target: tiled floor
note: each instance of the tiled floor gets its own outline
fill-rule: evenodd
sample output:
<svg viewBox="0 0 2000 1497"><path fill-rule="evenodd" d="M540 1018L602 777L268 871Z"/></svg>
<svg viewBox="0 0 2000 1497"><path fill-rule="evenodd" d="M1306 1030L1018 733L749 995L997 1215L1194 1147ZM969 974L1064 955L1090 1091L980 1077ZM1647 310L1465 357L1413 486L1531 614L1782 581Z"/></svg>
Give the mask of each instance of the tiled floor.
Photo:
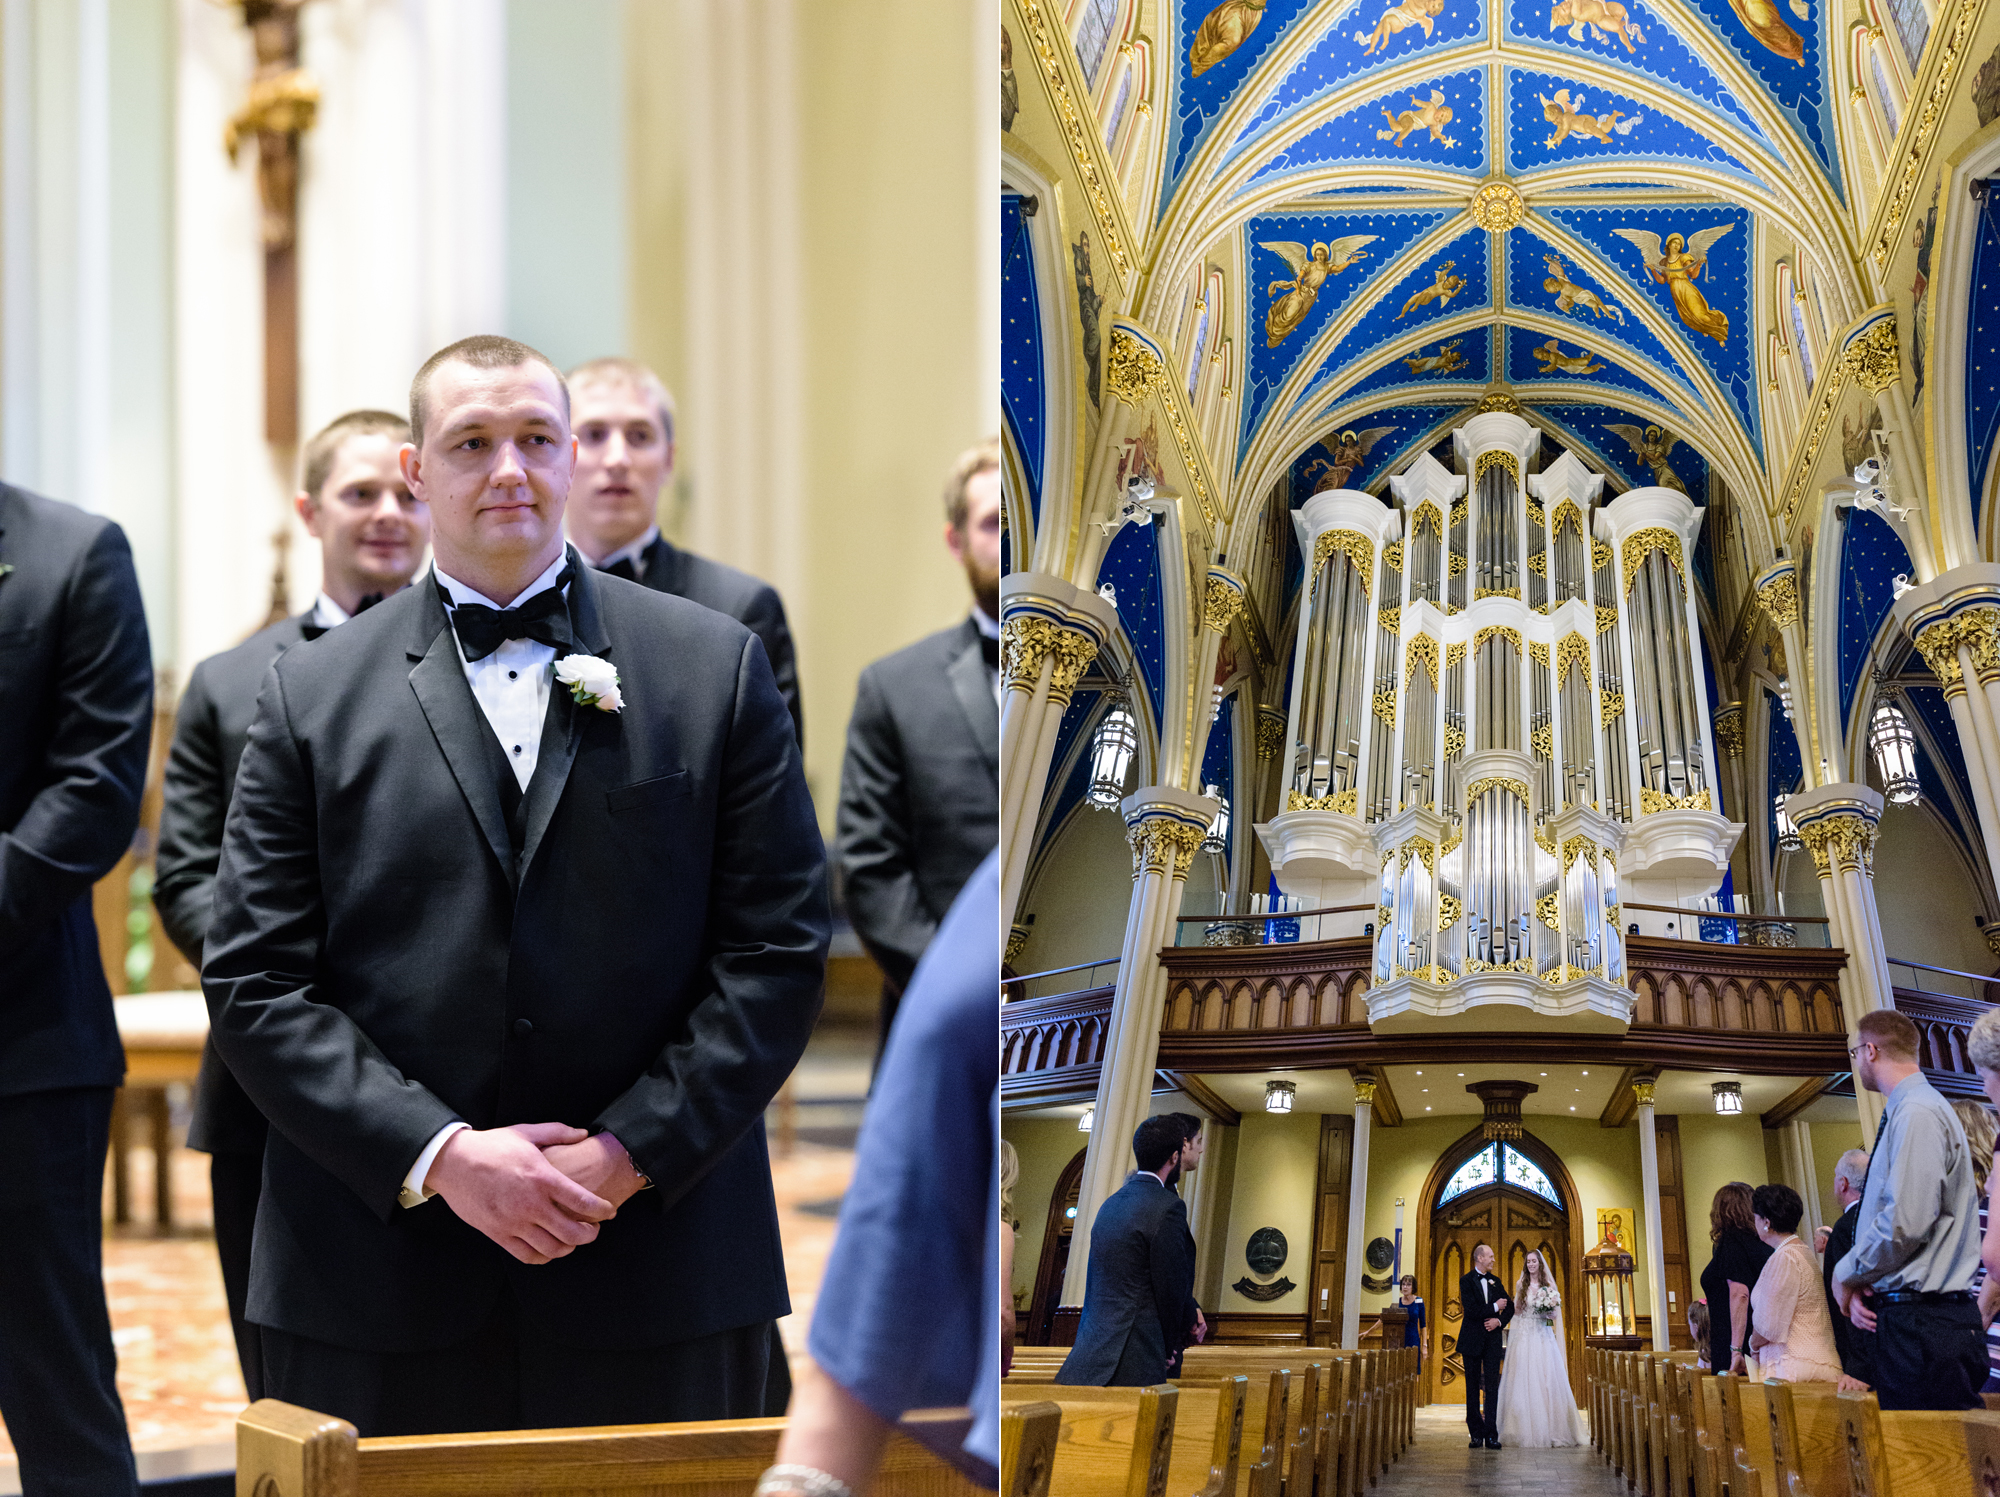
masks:
<svg viewBox="0 0 2000 1497"><path fill-rule="evenodd" d="M1588 1444L1574 1449L1540 1450L1503 1449L1498 1451L1468 1449L1462 1404L1435 1404L1416 1410L1414 1442L1374 1489L1379 1494L1483 1493L1525 1497L1625 1497L1627 1486Z"/></svg>
<svg viewBox="0 0 2000 1497"><path fill-rule="evenodd" d="M131 1197L141 1221L109 1232L104 1245L104 1277L119 1362L118 1381L135 1450L152 1456L156 1475L171 1461L168 1452L206 1452L192 1466L213 1469L213 1451L227 1452L244 1398L210 1226L207 1155L173 1152L176 1233L163 1238L152 1228L152 1151L135 1148L131 1164ZM835 1232L838 1206L852 1172L854 1138L868 1084L873 1037L839 1030L820 1033L793 1080L791 1109L775 1105L767 1122L774 1155L774 1177L794 1313L779 1326L795 1362L802 1354L813 1303ZM0 1428L0 1497L17 1490L11 1443Z"/></svg>

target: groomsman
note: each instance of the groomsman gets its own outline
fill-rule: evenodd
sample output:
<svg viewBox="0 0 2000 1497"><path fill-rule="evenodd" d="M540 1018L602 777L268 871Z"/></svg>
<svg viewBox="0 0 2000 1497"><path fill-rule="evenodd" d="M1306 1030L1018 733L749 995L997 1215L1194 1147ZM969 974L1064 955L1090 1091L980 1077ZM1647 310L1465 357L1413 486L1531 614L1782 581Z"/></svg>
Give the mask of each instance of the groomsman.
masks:
<svg viewBox="0 0 2000 1497"><path fill-rule="evenodd" d="M177 713L175 738L166 767L154 896L169 938L199 969L209 925L226 813L264 676L271 662L293 646L320 636L407 585L424 558L431 528L427 507L413 497L400 472L400 450L409 435L406 419L387 411L359 410L339 416L306 444L296 512L322 548L322 583L312 607L195 666ZM216 1240L240 1363L250 1400L263 1397L255 1328L244 1317L267 1125L210 1045L204 1049L188 1137L189 1147L210 1153Z"/></svg>
<svg viewBox="0 0 2000 1497"><path fill-rule="evenodd" d="M790 1310L761 1115L801 1055L817 1014L829 929L822 847L790 720L756 636L724 615L592 570L563 542L561 524L577 462L565 382L543 355L510 340L480 336L440 350L416 375L402 472L433 518L434 576L269 668L226 827L204 973L217 1050L271 1124L247 1310L261 1339L266 1394L388 1434L742 1417L762 1412L774 1320Z"/></svg>
<svg viewBox="0 0 2000 1497"><path fill-rule="evenodd" d="M660 492L673 473L675 454L675 410L671 394L652 369L626 358L604 357L577 366L567 376L572 402L572 427L579 445L577 471L565 523L570 541L599 569L722 612L745 624L760 638L802 746L803 718L793 646L781 598L773 588L744 572L675 547L662 537L657 522Z"/></svg>
<svg viewBox="0 0 2000 1497"><path fill-rule="evenodd" d="M987 442L960 455L945 489L945 543L968 577L973 605L968 618L872 664L862 673L848 733L837 821L837 844L849 914L859 937L885 973L881 1028L885 1043L900 997L935 930L966 881L997 843L999 716L1000 481L997 443Z"/></svg>
<svg viewBox="0 0 2000 1497"><path fill-rule="evenodd" d="M132 844L145 777L152 716L152 666L148 634L131 553L117 524L0 483L0 1203L0 1412L17 1452L25 1491L62 1494L135 1493L136 1475L115 1378L115 1358L101 1274L101 1195L113 1094L123 1079L124 1061L92 914L91 889Z"/></svg>
<svg viewBox="0 0 2000 1497"><path fill-rule="evenodd" d="M1457 1344L1465 1374L1467 1422L1470 1434L1469 1448L1500 1448L1496 1419L1497 1394L1502 1370L1503 1330L1515 1311L1500 1280L1493 1274L1495 1251L1489 1244L1479 1243L1473 1251L1473 1269L1460 1277L1459 1298L1464 1314Z"/></svg>

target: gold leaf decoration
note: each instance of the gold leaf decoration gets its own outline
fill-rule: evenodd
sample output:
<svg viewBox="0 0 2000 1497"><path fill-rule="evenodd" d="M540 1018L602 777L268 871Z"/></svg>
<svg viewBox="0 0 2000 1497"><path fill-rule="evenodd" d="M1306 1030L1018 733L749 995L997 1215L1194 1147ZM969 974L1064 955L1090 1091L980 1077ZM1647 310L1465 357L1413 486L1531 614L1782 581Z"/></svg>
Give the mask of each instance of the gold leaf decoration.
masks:
<svg viewBox="0 0 2000 1497"><path fill-rule="evenodd" d="M1559 929L1559 891L1552 891L1538 898L1536 906L1536 916L1551 930Z"/></svg>
<svg viewBox="0 0 2000 1497"><path fill-rule="evenodd" d="M1559 688L1565 685L1573 670L1580 670L1588 682L1590 663L1589 643L1582 634L1572 631L1559 642L1556 649L1556 665Z"/></svg>
<svg viewBox="0 0 2000 1497"><path fill-rule="evenodd" d="M1680 535L1670 529L1656 526L1641 529L1626 538L1623 547L1623 591L1629 595L1637 571L1649 554L1655 550L1664 551L1676 571L1685 576Z"/></svg>
<svg viewBox="0 0 2000 1497"><path fill-rule="evenodd" d="M1671 810L1697 810L1708 811L1713 809L1711 794L1707 789L1677 797L1656 791L1648 787L1640 787L1640 811L1643 816Z"/></svg>
<svg viewBox="0 0 2000 1497"><path fill-rule="evenodd" d="M1365 534L1356 530L1338 529L1324 532L1315 540L1312 575L1315 580L1326 562L1335 554L1344 554L1354 567L1365 594L1371 593L1374 556L1373 544Z"/></svg>

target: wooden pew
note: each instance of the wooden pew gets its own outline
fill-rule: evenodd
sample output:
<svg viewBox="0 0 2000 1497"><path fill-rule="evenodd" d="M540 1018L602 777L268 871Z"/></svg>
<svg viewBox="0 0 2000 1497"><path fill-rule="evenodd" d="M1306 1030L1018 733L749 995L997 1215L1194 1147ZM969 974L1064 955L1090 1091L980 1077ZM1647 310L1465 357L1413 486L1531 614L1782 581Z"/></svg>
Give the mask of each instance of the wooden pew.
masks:
<svg viewBox="0 0 2000 1497"><path fill-rule="evenodd" d="M1949 1497L1992 1490L1975 1482L1983 1481L1986 1462L1992 1460L2000 1467L2000 1413L1983 1409L1958 1412L1881 1411L1875 1394L1840 1392L1834 1398L1841 1448L1846 1452L1849 1481L1847 1497Z"/></svg>
<svg viewBox="0 0 2000 1497"><path fill-rule="evenodd" d="M1322 1404L1329 1381L1328 1370L1336 1354L1325 1349L1294 1346L1233 1346L1192 1346L1183 1354L1182 1385L1192 1386L1224 1376L1267 1376L1275 1370L1291 1373L1284 1429L1282 1491L1286 1497L1310 1497L1316 1487Z"/></svg>
<svg viewBox="0 0 2000 1497"><path fill-rule="evenodd" d="M774 1419L361 1439L347 1422L267 1398L249 1406L237 1421L237 1491L264 1497L470 1497L474 1494L562 1494L567 1497L749 1497L760 1474L773 1462L786 1421ZM873 1492L882 1497L973 1497L982 1490L912 1437L914 1432L961 1441L971 1416L963 1409L922 1411L906 1416L888 1446ZM1038 1458L1055 1445L1056 1412L1043 1405L1023 1405L1004 1412L1002 1428L1003 1467L1012 1481L1001 1489L1017 1497L1047 1497L1050 1466ZM1148 1497L1143 1475L1138 1485L1119 1489L1114 1497ZM1165 1419L1171 1432L1171 1400Z"/></svg>
<svg viewBox="0 0 2000 1497"><path fill-rule="evenodd" d="M1239 1375L1199 1387L1180 1387L1178 1393L1170 1460L1165 1476L1164 1497L1237 1497L1249 1379ZM1057 1405L1062 1417L1063 1440L1073 1440L1072 1428L1088 1425L1093 1418L1115 1419L1136 1414L1146 1389L1127 1388L1065 1387L1049 1390L1038 1388L1002 1389L1002 1409L1045 1402ZM1054 1487L1055 1497L1066 1497L1065 1472L1059 1469Z"/></svg>
<svg viewBox="0 0 2000 1497"><path fill-rule="evenodd" d="M1725 1471L1731 1497L1786 1497L1774 1487L1775 1467L1770 1448L1771 1432L1763 1385L1742 1375L1729 1374L1716 1378L1722 1406L1726 1458Z"/></svg>
<svg viewBox="0 0 2000 1497"><path fill-rule="evenodd" d="M1769 1422L1774 1497L1848 1497L1847 1453L1840 1432L1834 1383L1792 1384L1767 1380L1763 1389Z"/></svg>
<svg viewBox="0 0 2000 1497"><path fill-rule="evenodd" d="M1181 1392L1168 1385L1143 1388L1050 1389L1051 1397L1035 1396L1024 1403L1054 1403L1060 1411L1060 1427L1050 1483L1051 1497L1167 1497ZM1003 1392L1003 1410L1010 1407Z"/></svg>

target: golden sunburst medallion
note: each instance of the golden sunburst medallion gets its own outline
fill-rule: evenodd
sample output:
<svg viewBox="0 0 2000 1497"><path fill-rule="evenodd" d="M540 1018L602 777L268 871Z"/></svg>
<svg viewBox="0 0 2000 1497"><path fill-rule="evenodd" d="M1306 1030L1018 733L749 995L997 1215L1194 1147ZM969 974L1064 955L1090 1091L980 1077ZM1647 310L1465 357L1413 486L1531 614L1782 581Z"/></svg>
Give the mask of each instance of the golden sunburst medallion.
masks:
<svg viewBox="0 0 2000 1497"><path fill-rule="evenodd" d="M1522 221L1525 209L1521 196L1511 183L1503 179L1495 179L1481 185L1469 205L1469 215L1478 226L1495 234L1512 229Z"/></svg>

